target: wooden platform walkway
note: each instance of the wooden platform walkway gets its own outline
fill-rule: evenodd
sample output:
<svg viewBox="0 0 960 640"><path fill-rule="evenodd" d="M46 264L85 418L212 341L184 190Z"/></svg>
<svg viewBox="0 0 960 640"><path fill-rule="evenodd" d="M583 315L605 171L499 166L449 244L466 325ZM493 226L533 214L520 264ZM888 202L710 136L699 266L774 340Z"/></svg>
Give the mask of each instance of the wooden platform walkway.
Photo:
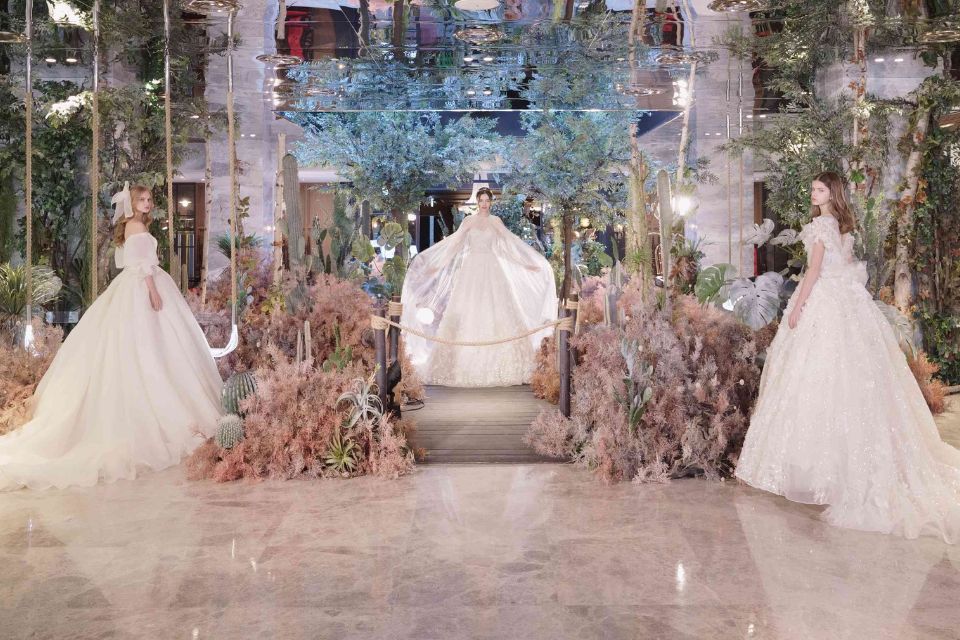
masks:
<svg viewBox="0 0 960 640"><path fill-rule="evenodd" d="M468 389L443 387L428 387L424 408L406 414L418 425L413 437L413 447L427 449L427 454L423 462L430 463L510 463L557 462L557 460L539 456L521 441L531 423L543 407L551 406L534 396L529 386Z"/></svg>

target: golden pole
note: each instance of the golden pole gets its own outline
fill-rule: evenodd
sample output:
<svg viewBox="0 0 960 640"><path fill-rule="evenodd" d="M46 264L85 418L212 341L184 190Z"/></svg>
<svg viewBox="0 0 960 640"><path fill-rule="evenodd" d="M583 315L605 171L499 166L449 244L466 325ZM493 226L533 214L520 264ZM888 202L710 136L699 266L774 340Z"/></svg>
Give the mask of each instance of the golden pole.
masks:
<svg viewBox="0 0 960 640"><path fill-rule="evenodd" d="M25 68L26 84L25 105L25 188L26 243L25 256L26 323L24 337L24 346L28 347L32 341L32 299L33 295L32 264L33 260L32 249L33 234L32 187L32 155L33 113L32 80L32 42L33 22L32 18L33 0L26 0L26 14L25 33L27 50Z"/></svg>
<svg viewBox="0 0 960 640"><path fill-rule="evenodd" d="M232 324L236 325L237 289L237 262L236 258L237 242L237 201L236 154L233 73L234 22L235 11L231 10L228 16L227 76L227 106L228 128L228 155L230 186L230 203L229 207L231 248L230 253L231 295L231 310Z"/></svg>
<svg viewBox="0 0 960 640"><path fill-rule="evenodd" d="M170 37L170 27L169 0L164 0L163 5L164 33L164 70L165 86L164 97L166 173L168 256L170 274L179 273L179 264L175 267L174 262L176 255L174 248L174 215L173 176L171 103Z"/></svg>
<svg viewBox="0 0 960 640"><path fill-rule="evenodd" d="M726 168L726 180L728 231L728 263L732 265L732 235L733 217L732 194L732 166L731 162L730 151L725 152ZM727 59L727 75L725 96L726 100L726 138L729 144L732 135L730 112L731 76L731 63L729 53Z"/></svg>
<svg viewBox="0 0 960 640"><path fill-rule="evenodd" d="M738 273L743 276L743 253L744 199L744 160L742 152L739 156L738 183L738 211L739 245L738 252L739 258ZM737 92L738 108L738 138L742 137L743 133L743 61L741 56L738 63L738 88Z"/></svg>
<svg viewBox="0 0 960 640"><path fill-rule="evenodd" d="M98 235L100 184L100 174L99 163L100 141L99 84L99 10L100 4L99 0L94 0L92 12L93 30L93 73L91 103L92 146L90 168L91 199L90 240L89 254L90 270L90 292L89 297L91 304L98 296Z"/></svg>

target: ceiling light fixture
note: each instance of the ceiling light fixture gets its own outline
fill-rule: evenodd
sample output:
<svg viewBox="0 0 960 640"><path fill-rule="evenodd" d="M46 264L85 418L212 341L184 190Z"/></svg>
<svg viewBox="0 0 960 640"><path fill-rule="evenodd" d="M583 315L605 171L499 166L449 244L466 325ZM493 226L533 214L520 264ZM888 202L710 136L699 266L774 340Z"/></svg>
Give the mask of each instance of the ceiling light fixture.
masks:
<svg viewBox="0 0 960 640"><path fill-rule="evenodd" d="M493 27L487 26L475 26L473 27L467 27L459 30L454 33L454 37L462 41L474 44L487 44L496 42L503 38L503 34Z"/></svg>
<svg viewBox="0 0 960 640"><path fill-rule="evenodd" d="M664 94L665 90L661 88L642 86L626 86L628 87L623 87L619 90L625 95L640 97L646 97Z"/></svg>
<svg viewBox="0 0 960 640"><path fill-rule="evenodd" d="M242 9L242 4L236 0L187 0L183 6L185 11L207 15L232 11L238 11Z"/></svg>
<svg viewBox="0 0 960 640"><path fill-rule="evenodd" d="M769 8L769 3L764 0L714 0L707 5L711 11L723 13L759 11L764 10Z"/></svg>
<svg viewBox="0 0 960 640"><path fill-rule="evenodd" d="M702 51L687 51L680 48L672 47L664 47L664 50L656 56L656 62L661 65L670 66L693 64L693 62L704 63L709 62L714 59L715 55L710 52Z"/></svg>
<svg viewBox="0 0 960 640"><path fill-rule="evenodd" d="M271 65L275 67L286 67L298 65L304 62L303 58L294 55L286 54L274 53L272 54L263 54L256 56L257 60L263 63Z"/></svg>
<svg viewBox="0 0 960 640"><path fill-rule="evenodd" d="M499 0L457 0L454 4L455 8L461 11L487 11L497 9L500 5Z"/></svg>

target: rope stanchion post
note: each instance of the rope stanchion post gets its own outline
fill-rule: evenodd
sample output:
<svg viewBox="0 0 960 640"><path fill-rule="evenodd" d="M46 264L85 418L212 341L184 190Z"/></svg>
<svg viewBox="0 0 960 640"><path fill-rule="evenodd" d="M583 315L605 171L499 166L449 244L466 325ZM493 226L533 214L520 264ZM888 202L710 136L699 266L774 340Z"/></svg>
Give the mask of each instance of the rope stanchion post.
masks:
<svg viewBox="0 0 960 640"><path fill-rule="evenodd" d="M401 298L397 295L393 295L388 308L389 317L392 323L388 335L388 344L389 348L388 357L389 362L393 362L399 359L399 344L400 330L396 325L400 322L402 311Z"/></svg>
<svg viewBox="0 0 960 640"><path fill-rule="evenodd" d="M571 416L571 395L570 391L571 373L571 354L569 344L569 338L572 325L570 322L558 324L559 338L558 352L559 358L559 369L560 381L559 404L561 413L566 417ZM561 318L566 319L571 312L567 310L567 306L565 303L561 310Z"/></svg>
<svg viewBox="0 0 960 640"><path fill-rule="evenodd" d="M387 355L386 332L387 327L386 320L386 308L382 305L378 305L375 310L376 315L371 318L374 332L374 337L376 364L377 368L375 378L378 389L378 394L382 406L387 408L388 404L387 381Z"/></svg>

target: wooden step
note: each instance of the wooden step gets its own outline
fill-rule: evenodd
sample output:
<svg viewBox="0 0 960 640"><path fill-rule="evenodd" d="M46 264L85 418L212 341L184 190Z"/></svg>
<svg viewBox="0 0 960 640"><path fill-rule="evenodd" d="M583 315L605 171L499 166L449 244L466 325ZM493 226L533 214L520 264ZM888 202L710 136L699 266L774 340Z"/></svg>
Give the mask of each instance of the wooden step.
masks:
<svg viewBox="0 0 960 640"><path fill-rule="evenodd" d="M520 463L557 462L557 460L540 456L522 441L530 425L543 408L551 407L549 403L535 398L528 385L523 386L471 389L427 386L425 404L421 409L405 412L404 416L413 420L418 425L411 441L415 448L427 450L423 463Z"/></svg>

